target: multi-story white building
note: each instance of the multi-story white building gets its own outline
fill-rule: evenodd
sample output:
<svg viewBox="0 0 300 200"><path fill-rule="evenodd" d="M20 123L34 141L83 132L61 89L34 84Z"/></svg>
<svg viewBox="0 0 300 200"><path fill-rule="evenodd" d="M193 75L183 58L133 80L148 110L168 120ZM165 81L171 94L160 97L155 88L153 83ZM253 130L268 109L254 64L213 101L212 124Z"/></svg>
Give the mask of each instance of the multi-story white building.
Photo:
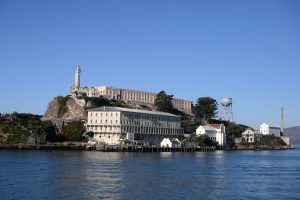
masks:
<svg viewBox="0 0 300 200"><path fill-rule="evenodd" d="M71 93L74 95L80 95L84 93L88 96L91 97L97 97L101 96L105 97L109 99L121 100L127 102L136 103L146 105L153 105L155 101L157 93L147 92L135 90L117 88L113 87L106 86L92 87L80 87L80 75L81 71L79 67L76 69L75 76L75 82L73 86L71 88ZM180 99L173 99L172 103L173 103L174 108L186 113L191 114L192 105L192 101Z"/></svg>
<svg viewBox="0 0 300 200"><path fill-rule="evenodd" d="M94 132L94 140L99 142L103 142L107 144L119 144L123 140L143 140L149 142L150 145L155 145L159 144L162 139L166 137L182 137L184 134L183 127L182 129L180 123L181 117L172 114L161 112L157 112L145 110L133 109L117 107L102 107L94 109L88 110L88 116L87 121L85 125L88 131Z"/></svg>
<svg viewBox="0 0 300 200"><path fill-rule="evenodd" d="M260 142L262 139L262 135L264 135L260 132L256 131L255 132L250 129L248 129L242 133L242 141L249 143L258 142Z"/></svg>
<svg viewBox="0 0 300 200"><path fill-rule="evenodd" d="M216 141L218 144L218 145L222 146L226 145L226 133L224 124L210 124L206 126L199 126L196 130L196 134L197 136L204 135L206 134L212 141Z"/></svg>
<svg viewBox="0 0 300 200"><path fill-rule="evenodd" d="M264 135L273 135L277 137L280 137L281 134L280 127L276 125L270 125L266 123L262 123L264 124L260 125L260 132Z"/></svg>

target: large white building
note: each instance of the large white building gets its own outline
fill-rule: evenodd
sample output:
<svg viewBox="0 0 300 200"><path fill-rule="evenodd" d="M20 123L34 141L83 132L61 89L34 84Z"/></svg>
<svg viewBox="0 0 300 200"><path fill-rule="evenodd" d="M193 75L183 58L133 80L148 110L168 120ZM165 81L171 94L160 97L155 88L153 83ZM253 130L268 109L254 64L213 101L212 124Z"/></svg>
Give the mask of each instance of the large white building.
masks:
<svg viewBox="0 0 300 200"><path fill-rule="evenodd" d="M203 126L199 126L196 130L196 135L198 136L203 135L207 135L212 141L216 141L218 144L218 145L222 146L226 145L226 133L225 126L222 124L208 124L210 125Z"/></svg>
<svg viewBox="0 0 300 200"><path fill-rule="evenodd" d="M96 141L105 143L110 145L113 144L120 144L121 141L128 140L141 140L149 142L150 145L159 145L163 138L168 137L183 137L184 131L180 123L181 117L168 113L144 110L124 108L118 107L101 107L94 109L88 110L88 116L87 121L85 125L88 131L94 132L94 140Z"/></svg>
<svg viewBox="0 0 300 200"><path fill-rule="evenodd" d="M121 100L126 102L137 103L137 104L153 106L154 103L156 98L157 93L147 92L135 90L117 88L113 87L106 86L92 87L80 87L80 75L81 71L79 66L76 70L75 73L75 82L73 86L71 88L71 93L74 95L81 95L85 93L87 96L92 97L97 97L101 96L105 97L109 99ZM192 101L180 99L176 99L174 98L172 102L174 107L175 108L183 112L191 114L192 105Z"/></svg>
<svg viewBox="0 0 300 200"><path fill-rule="evenodd" d="M260 125L260 132L264 135L273 135L277 137L280 137L281 133L280 133L281 131L279 126L275 125L270 125L266 123L262 123L264 124Z"/></svg>

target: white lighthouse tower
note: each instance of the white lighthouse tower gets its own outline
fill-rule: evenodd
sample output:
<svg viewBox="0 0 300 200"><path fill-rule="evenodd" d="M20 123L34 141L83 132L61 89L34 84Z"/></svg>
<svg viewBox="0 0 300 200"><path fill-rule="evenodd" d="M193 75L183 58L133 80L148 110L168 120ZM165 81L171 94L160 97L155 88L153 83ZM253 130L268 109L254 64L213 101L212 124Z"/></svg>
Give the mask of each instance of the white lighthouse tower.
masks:
<svg viewBox="0 0 300 200"><path fill-rule="evenodd" d="M81 70L79 65L78 65L75 71L75 80L74 84L71 88L71 91L72 95L76 95L77 97L78 93L78 92L80 88L80 76Z"/></svg>
<svg viewBox="0 0 300 200"><path fill-rule="evenodd" d="M74 86L78 91L80 87L80 76L81 70L79 65L78 65L75 72L75 81Z"/></svg>

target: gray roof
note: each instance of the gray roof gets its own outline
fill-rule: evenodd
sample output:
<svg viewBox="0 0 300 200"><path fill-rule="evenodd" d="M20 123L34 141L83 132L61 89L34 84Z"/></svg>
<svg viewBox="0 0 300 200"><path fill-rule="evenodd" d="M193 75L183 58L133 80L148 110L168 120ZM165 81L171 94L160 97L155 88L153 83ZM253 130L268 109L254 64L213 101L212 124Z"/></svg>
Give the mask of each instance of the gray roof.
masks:
<svg viewBox="0 0 300 200"><path fill-rule="evenodd" d="M277 128L277 129L281 127L275 124L263 123L269 126L271 128Z"/></svg>
<svg viewBox="0 0 300 200"><path fill-rule="evenodd" d="M180 141L176 138L171 138L170 141L174 144L181 144Z"/></svg>
<svg viewBox="0 0 300 200"><path fill-rule="evenodd" d="M130 112L144 114L149 114L158 115L174 117L181 117L176 115L164 112L152 111L137 109L128 108L120 107L116 107L104 106L97 108L88 110L88 111L93 112L101 111L118 112L118 111L123 112Z"/></svg>

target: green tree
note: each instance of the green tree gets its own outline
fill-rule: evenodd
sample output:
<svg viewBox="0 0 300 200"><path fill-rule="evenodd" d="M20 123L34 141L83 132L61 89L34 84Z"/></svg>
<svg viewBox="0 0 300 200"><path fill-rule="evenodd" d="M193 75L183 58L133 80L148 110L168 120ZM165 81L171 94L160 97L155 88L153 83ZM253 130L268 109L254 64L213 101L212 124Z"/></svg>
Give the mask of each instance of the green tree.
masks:
<svg viewBox="0 0 300 200"><path fill-rule="evenodd" d="M184 133L190 134L195 133L197 128L199 127L200 123L195 122L190 120L186 120L181 122L181 126L184 130Z"/></svg>
<svg viewBox="0 0 300 200"><path fill-rule="evenodd" d="M253 129L245 125L233 123L231 122L225 122L224 125L226 126L226 130L227 136L232 138L235 139L233 138L238 138L242 137L242 133L246 130L250 128L252 131Z"/></svg>
<svg viewBox="0 0 300 200"><path fill-rule="evenodd" d="M117 100L111 100L111 106L114 107L118 107L131 108L128 104L123 101Z"/></svg>
<svg viewBox="0 0 300 200"><path fill-rule="evenodd" d="M63 117L64 114L68 112L68 108L67 103L70 98L69 96L63 97L65 96L60 96L56 97L59 107L58 112L58 116L56 117L60 118Z"/></svg>
<svg viewBox="0 0 300 200"><path fill-rule="evenodd" d="M82 141L83 139L83 134L85 131L84 123L83 122L79 122L76 121L68 123L63 127L64 135L68 140L73 141Z"/></svg>
<svg viewBox="0 0 300 200"><path fill-rule="evenodd" d="M84 98L86 102L90 102L91 104L90 108L95 108L105 106L111 106L111 101L108 99L102 96L96 97L89 97L85 96L87 97L82 97Z"/></svg>
<svg viewBox="0 0 300 200"><path fill-rule="evenodd" d="M157 110L162 112L166 112L173 113L174 109L172 102L173 98L173 95L167 95L165 91L161 91L157 94L154 104L155 105Z"/></svg>
<svg viewBox="0 0 300 200"><path fill-rule="evenodd" d="M27 142L27 135L22 133L16 132L13 134L9 134L7 138L7 141L5 141L9 144L25 143Z"/></svg>
<svg viewBox="0 0 300 200"><path fill-rule="evenodd" d="M217 108L218 104L216 100L210 97L202 97L197 99L197 103L195 105L193 109L193 113L194 113L197 120L201 119L203 120L205 124L209 121L208 120L215 116L217 112Z"/></svg>
<svg viewBox="0 0 300 200"><path fill-rule="evenodd" d="M193 137L192 138L191 141L196 143L200 146L217 146L217 142L213 141L206 135L199 135L201 136Z"/></svg>

